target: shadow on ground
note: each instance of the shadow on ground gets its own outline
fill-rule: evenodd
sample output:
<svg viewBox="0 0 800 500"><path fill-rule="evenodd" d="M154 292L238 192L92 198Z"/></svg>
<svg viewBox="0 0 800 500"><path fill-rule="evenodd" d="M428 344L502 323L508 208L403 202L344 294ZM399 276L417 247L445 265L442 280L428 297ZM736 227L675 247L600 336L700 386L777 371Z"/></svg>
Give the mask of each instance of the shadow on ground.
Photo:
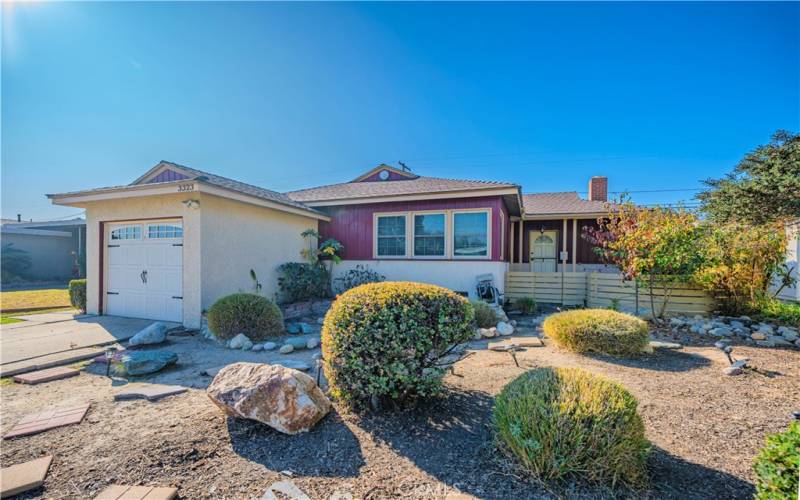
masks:
<svg viewBox="0 0 800 500"><path fill-rule="evenodd" d="M586 354L590 358L607 363L645 370L671 372L684 372L707 367L712 366L712 360L702 355L681 350L674 350L658 349L654 354L635 358L625 358L596 354ZM721 357L725 355L720 352Z"/></svg>
<svg viewBox="0 0 800 500"><path fill-rule="evenodd" d="M234 452L248 460L256 462L276 472L288 470L295 474L307 476L338 477L356 477L364 464L364 460L358 440L342 420L334 408L331 413L308 432L292 436L280 433L259 422L228 417L227 422L228 431Z"/></svg>
<svg viewBox="0 0 800 500"><path fill-rule="evenodd" d="M751 484L736 477L674 456L659 448L654 449L649 462L652 479L650 490L640 492L614 490L577 481L565 481L557 483L543 483L529 477L513 461L509 460L494 447L491 423L493 398L487 393L449 388L443 396L429 403L410 410L369 414L359 419L358 426L411 461L418 467L450 487L483 499L539 498L751 498L753 489Z"/></svg>

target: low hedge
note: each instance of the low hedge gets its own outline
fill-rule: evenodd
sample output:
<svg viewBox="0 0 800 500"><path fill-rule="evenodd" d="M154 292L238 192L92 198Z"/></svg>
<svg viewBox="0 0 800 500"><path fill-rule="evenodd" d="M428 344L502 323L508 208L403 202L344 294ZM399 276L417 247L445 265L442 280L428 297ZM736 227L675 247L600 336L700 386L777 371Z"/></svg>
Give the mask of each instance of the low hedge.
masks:
<svg viewBox="0 0 800 500"><path fill-rule="evenodd" d="M282 335L285 333L282 313L276 304L262 296L250 293L236 293L221 298L214 303L208 311L207 316L209 328L217 338L225 340L232 338L240 333L244 333L250 340L261 340Z"/></svg>
<svg viewBox="0 0 800 500"><path fill-rule="evenodd" d="M797 498L800 478L800 422L794 420L785 432L771 435L767 437L766 444L760 451L753 466L757 477L756 484L756 498L760 500Z"/></svg>
<svg viewBox="0 0 800 500"><path fill-rule="evenodd" d="M646 322L633 316L606 309L587 309L567 311L551 315L544 320L543 327L545 334L561 347L578 353L593 352L604 354L622 356L633 356L641 353L649 343L649 330Z"/></svg>
<svg viewBox="0 0 800 500"><path fill-rule="evenodd" d="M494 308L482 300L472 300L470 302L474 310L475 321L480 328L491 328L497 325L499 319Z"/></svg>
<svg viewBox="0 0 800 500"><path fill-rule="evenodd" d="M331 289L330 274L325 266L318 264L314 264L292 262L283 264L278 267L278 284L281 294L281 303L288 303L318 298L326 298L331 296Z"/></svg>
<svg viewBox="0 0 800 500"><path fill-rule="evenodd" d="M84 313L86 312L86 279L75 279L69 281L68 287L70 304L77 309Z"/></svg>
<svg viewBox="0 0 800 500"><path fill-rule="evenodd" d="M608 483L612 486L623 484L633 487L643 486L647 482L646 463L650 446L644 435L644 426L637 412L637 400L619 384L577 368L539 368L524 373L505 387L496 399L493 418L496 435L501 449L509 454L532 474L541 479L556 479L575 475L589 481Z"/></svg>
<svg viewBox="0 0 800 500"><path fill-rule="evenodd" d="M435 394L440 388L444 368L437 363L454 345L467 341L472 337L473 310L466 299L443 287L409 282L381 282L362 285L351 289L340 295L326 314L322 331L322 344L324 372L333 396L355 406L387 400L402 402L411 398Z"/></svg>

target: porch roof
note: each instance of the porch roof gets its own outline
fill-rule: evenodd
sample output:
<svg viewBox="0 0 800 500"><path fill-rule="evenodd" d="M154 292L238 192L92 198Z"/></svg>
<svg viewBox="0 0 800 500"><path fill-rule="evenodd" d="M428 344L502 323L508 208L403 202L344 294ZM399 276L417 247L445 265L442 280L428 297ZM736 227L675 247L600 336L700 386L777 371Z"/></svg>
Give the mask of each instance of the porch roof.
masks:
<svg viewBox="0 0 800 500"><path fill-rule="evenodd" d="M586 200L579 197L577 192L554 192L550 193L523 194L524 217L559 216L596 216L606 214L609 208L607 202Z"/></svg>

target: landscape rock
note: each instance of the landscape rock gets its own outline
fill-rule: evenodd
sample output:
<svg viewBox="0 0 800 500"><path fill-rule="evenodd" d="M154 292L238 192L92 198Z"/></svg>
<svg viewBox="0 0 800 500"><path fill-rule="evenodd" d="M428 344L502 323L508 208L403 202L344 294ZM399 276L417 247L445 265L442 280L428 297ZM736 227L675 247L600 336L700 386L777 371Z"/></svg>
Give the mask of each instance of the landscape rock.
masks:
<svg viewBox="0 0 800 500"><path fill-rule="evenodd" d="M319 344L319 339L315 337L312 337L307 340L306 344L306 348L309 349L315 349Z"/></svg>
<svg viewBox="0 0 800 500"><path fill-rule="evenodd" d="M311 369L311 366L303 361L287 359L282 360L278 360L275 364L283 366L289 368L301 371L307 371Z"/></svg>
<svg viewBox="0 0 800 500"><path fill-rule="evenodd" d="M311 377L299 371L282 366L252 363L234 363L220 370L208 388L207 393L211 400L227 414L231 416L256 420L286 434L296 434L308 431L330 411L331 403Z"/></svg>
<svg viewBox="0 0 800 500"><path fill-rule="evenodd" d="M122 375L138 376L157 372L165 367L176 363L178 359L177 354L171 351L126 351L124 354L114 358L114 367L116 372Z"/></svg>
<svg viewBox="0 0 800 500"><path fill-rule="evenodd" d="M481 336L485 338L491 338L495 336L495 332L491 329L481 328L478 330Z"/></svg>
<svg viewBox="0 0 800 500"><path fill-rule="evenodd" d="M286 332L290 334L297 334L301 333L301 329L299 324L295 322L291 322L293 323L287 323L285 326Z"/></svg>
<svg viewBox="0 0 800 500"><path fill-rule="evenodd" d="M728 337L733 335L733 331L730 328L726 327L718 327L711 329L708 333L715 336L722 337Z"/></svg>
<svg viewBox="0 0 800 500"><path fill-rule="evenodd" d="M756 340L756 345L760 347L775 347L775 343L773 341L769 340Z"/></svg>
<svg viewBox="0 0 800 500"><path fill-rule="evenodd" d="M294 347L290 344L285 344L280 347L279 352L282 354L288 354L294 351Z"/></svg>
<svg viewBox="0 0 800 500"><path fill-rule="evenodd" d="M774 329L773 329L772 325L762 323L757 326L757 331L761 333L769 335L774 333Z"/></svg>
<svg viewBox="0 0 800 500"><path fill-rule="evenodd" d="M167 327L164 323L156 322L143 329L129 339L128 344L129 346L142 345L156 344L164 342L167 336Z"/></svg>
<svg viewBox="0 0 800 500"><path fill-rule="evenodd" d="M242 345L241 349L246 351L247 350L251 350L254 346L253 342L252 342L249 340L248 340Z"/></svg>
<svg viewBox="0 0 800 500"><path fill-rule="evenodd" d="M755 332L750 335L750 337L754 340L759 341L763 341L766 339L766 335L763 333L759 332Z"/></svg>
<svg viewBox="0 0 800 500"><path fill-rule="evenodd" d="M781 337L777 336L769 336L766 341L773 342L771 343L775 346L784 347L793 347L793 343Z"/></svg>
<svg viewBox="0 0 800 500"><path fill-rule="evenodd" d="M308 339L304 338L289 338L285 340L284 345L290 345L295 349L293 350L305 349L307 345Z"/></svg>
<svg viewBox="0 0 800 500"><path fill-rule="evenodd" d="M730 367L741 368L745 368L749 359L750 358L743 358L733 362Z"/></svg>
<svg viewBox="0 0 800 500"><path fill-rule="evenodd" d="M277 348L277 344L274 342L267 342L263 343L263 350L268 351L273 350Z"/></svg>
<svg viewBox="0 0 800 500"><path fill-rule="evenodd" d="M231 349L242 349L246 342L250 342L250 340L245 334L241 333L230 339L227 345ZM252 342L251 345L252 347Z"/></svg>
<svg viewBox="0 0 800 500"><path fill-rule="evenodd" d="M252 350L255 352L261 351L264 350L264 345L262 344L256 344L252 346Z"/></svg>
<svg viewBox="0 0 800 500"><path fill-rule="evenodd" d="M302 334L310 334L315 332L316 328L308 323L302 322L303 323L299 323L300 330Z"/></svg>
<svg viewBox="0 0 800 500"><path fill-rule="evenodd" d="M499 335L505 336L512 335L514 331L514 327L508 323L500 321L496 326L496 330Z"/></svg>
<svg viewBox="0 0 800 500"><path fill-rule="evenodd" d="M780 335L786 340L792 342L798 339L798 332L791 328L782 326L777 330Z"/></svg>

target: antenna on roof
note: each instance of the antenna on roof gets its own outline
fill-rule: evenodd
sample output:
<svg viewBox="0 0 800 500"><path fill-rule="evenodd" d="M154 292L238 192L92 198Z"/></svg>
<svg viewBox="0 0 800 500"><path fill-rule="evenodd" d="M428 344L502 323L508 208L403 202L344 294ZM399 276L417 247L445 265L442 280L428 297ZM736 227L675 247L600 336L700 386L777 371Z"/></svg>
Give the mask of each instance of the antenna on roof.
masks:
<svg viewBox="0 0 800 500"><path fill-rule="evenodd" d="M400 161L398 161L398 162L401 167L402 171L406 172L410 172L411 170L404 162Z"/></svg>

